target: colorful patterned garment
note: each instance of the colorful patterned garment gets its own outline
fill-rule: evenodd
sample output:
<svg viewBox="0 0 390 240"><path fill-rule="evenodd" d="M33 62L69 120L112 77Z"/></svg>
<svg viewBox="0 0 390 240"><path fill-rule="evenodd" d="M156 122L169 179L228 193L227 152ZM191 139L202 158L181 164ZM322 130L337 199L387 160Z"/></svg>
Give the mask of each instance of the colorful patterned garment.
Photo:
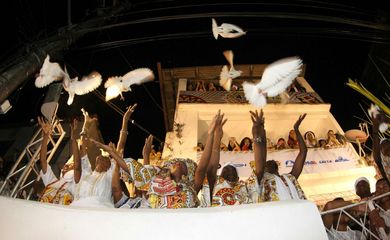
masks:
<svg viewBox="0 0 390 240"><path fill-rule="evenodd" d="M127 196L122 192L122 196L120 200L114 205L116 209L117 208L129 209L138 208L148 208L150 207L147 200L143 198L139 197L131 198Z"/></svg>
<svg viewBox="0 0 390 240"><path fill-rule="evenodd" d="M74 180L74 172L75 171L71 170L67 172L58 179L54 174L52 170L50 165L47 166L47 171L44 175L41 169L40 175L45 187L43 191L42 195L39 200L41 202L59 204L66 205L70 205L73 200L73 192L75 183ZM87 155L81 157L81 165L83 174L87 174L91 173L91 166Z"/></svg>
<svg viewBox="0 0 390 240"><path fill-rule="evenodd" d="M131 174L121 171L122 179L134 183L137 188L141 190L147 191L149 204L151 208L189 208L196 207L200 204L193 188L195 171L196 169L196 163L190 159L184 159L176 158L169 161L165 162L163 167L159 168L154 166L146 165L145 166L133 159L125 159L125 160ZM184 178L178 183L170 179L168 180L164 177L157 175L161 172L166 173L169 166L178 161L182 161L186 164L188 172L187 180ZM158 189L159 184L165 185Z"/></svg>
<svg viewBox="0 0 390 240"><path fill-rule="evenodd" d="M226 180L222 176L217 176L216 183L215 182L213 193L212 201L211 205L210 203L209 191L210 192L208 181L204 181L202 190L201 205L202 207L206 207L213 206L211 207L220 206L235 205L251 203L245 183L242 180L236 183L232 183Z"/></svg>
<svg viewBox="0 0 390 240"><path fill-rule="evenodd" d="M149 165L142 165L141 163L134 159L130 158L125 158L127 159L124 159L130 172L130 174L129 174L121 169L120 169L122 181L133 183L135 187L142 191L148 191L149 189L152 178L160 171L160 168Z"/></svg>
<svg viewBox="0 0 390 240"><path fill-rule="evenodd" d="M168 168L173 164L179 161L183 162L186 164L188 172L188 179L190 182L194 182L195 178L195 173L197 166L196 162L190 159L186 158L175 158L164 162L164 167Z"/></svg>
<svg viewBox="0 0 390 240"><path fill-rule="evenodd" d="M252 174L248 179L247 178L246 185L249 197L251 200L251 202L256 203L262 202L260 196L261 198L260 190L261 192L260 186L258 182L257 176L253 173Z"/></svg>
<svg viewBox="0 0 390 240"><path fill-rule="evenodd" d="M190 183L181 182L176 184L176 190L173 194L167 195L162 195L154 193L148 193L149 197L148 198L149 203L151 208L166 208L170 209L187 208L193 208L198 206L199 202L195 191Z"/></svg>
<svg viewBox="0 0 390 240"><path fill-rule="evenodd" d="M199 201L200 199L200 203L199 207L210 207L211 205L211 200L210 187L206 176L203 182L202 187L203 188L199 191L198 196Z"/></svg>
<svg viewBox="0 0 390 240"><path fill-rule="evenodd" d="M302 189L298 182L293 175L289 174L284 174L279 177L276 175L268 173L265 173L261 182L260 187L260 197L259 202L274 201L293 199L306 199L306 198Z"/></svg>
<svg viewBox="0 0 390 240"><path fill-rule="evenodd" d="M49 185L45 188L41 197L39 200L40 202L58 204L66 205L70 205L72 203L73 199L73 195L66 189L66 184L68 183L63 183L63 184L60 188L56 188L52 187ZM57 182L53 182L53 184L55 183Z"/></svg>
<svg viewBox="0 0 390 240"><path fill-rule="evenodd" d="M49 164L47 167L47 171L44 175L41 170L41 177L45 186L42 195L39 200L40 202L57 204L68 205L73 201L73 196L71 190L74 184L73 175L73 170L68 171L66 174L58 179L54 174Z"/></svg>

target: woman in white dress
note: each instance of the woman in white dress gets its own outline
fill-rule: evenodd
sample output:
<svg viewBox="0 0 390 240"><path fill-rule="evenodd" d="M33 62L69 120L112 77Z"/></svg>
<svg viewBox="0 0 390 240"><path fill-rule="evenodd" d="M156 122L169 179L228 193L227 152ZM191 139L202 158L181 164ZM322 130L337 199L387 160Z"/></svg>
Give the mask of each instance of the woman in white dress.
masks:
<svg viewBox="0 0 390 240"><path fill-rule="evenodd" d="M112 196L112 176L114 167L109 156L103 153L96 157L94 170L91 172L86 172L82 170L80 158L88 158L85 152L80 152L76 139L77 133L77 120L74 120L71 125L71 141L74 160L74 178L75 184L73 190L74 199L71 206L96 207L114 207ZM84 124L82 132L80 133L82 142L87 141L87 132L85 124ZM90 118L87 112L83 111L85 119Z"/></svg>

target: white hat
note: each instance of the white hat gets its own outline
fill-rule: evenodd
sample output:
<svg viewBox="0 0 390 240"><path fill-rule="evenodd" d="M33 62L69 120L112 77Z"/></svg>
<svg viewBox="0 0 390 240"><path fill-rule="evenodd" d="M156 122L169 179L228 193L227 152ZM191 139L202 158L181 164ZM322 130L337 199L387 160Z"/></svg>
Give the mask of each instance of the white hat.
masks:
<svg viewBox="0 0 390 240"><path fill-rule="evenodd" d="M370 184L369 180L365 177L362 177L358 178L355 182L355 188L356 190L357 184L361 181L365 181L369 184Z"/></svg>

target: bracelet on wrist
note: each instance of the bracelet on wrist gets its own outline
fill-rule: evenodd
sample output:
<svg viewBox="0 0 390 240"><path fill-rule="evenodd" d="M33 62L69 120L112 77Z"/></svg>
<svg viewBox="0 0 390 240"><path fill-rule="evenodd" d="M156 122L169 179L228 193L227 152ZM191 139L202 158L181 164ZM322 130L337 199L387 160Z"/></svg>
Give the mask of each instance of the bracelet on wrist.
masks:
<svg viewBox="0 0 390 240"><path fill-rule="evenodd" d="M122 134L124 134L128 135L128 131L120 130L121 135Z"/></svg>
<svg viewBox="0 0 390 240"><path fill-rule="evenodd" d="M257 137L253 139L253 142L258 143L263 143L264 141L262 137Z"/></svg>

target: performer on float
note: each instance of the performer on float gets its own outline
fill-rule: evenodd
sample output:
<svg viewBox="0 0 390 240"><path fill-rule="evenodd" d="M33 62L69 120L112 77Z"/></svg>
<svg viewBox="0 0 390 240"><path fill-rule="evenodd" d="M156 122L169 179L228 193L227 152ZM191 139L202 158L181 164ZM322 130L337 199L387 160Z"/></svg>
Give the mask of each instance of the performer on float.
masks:
<svg viewBox="0 0 390 240"><path fill-rule="evenodd" d="M222 127L227 122L226 118L224 121L223 117L217 120L212 154L207 173L207 180L204 187L202 200L206 201L201 206L217 206L234 205L250 203L252 202L248 193L245 182L240 181L237 170L234 165L229 163L222 167L219 176L217 173L220 157L220 143L223 133ZM255 161L258 162L257 176L261 179L264 169L266 149L266 140L264 128L264 124L263 111L257 112L250 111L252 122L253 122L252 131L254 146L254 153ZM210 198L206 195L212 193ZM207 182L210 185L207 187Z"/></svg>
<svg viewBox="0 0 390 240"><path fill-rule="evenodd" d="M38 122L42 130L42 140L40 154L40 166L41 168L40 175L45 187L39 201L42 202L58 204L67 205L71 204L73 200L73 196L72 192L74 184L74 164L71 156L69 160L63 167L61 170L61 174L59 178L54 174L51 167L47 161L47 146L52 130L51 124L47 122L44 118L38 116ZM91 172L91 166L89 162L88 158L83 157L81 160L81 166L84 172ZM81 151L86 154L86 143L81 141ZM90 119L85 119L84 126L85 124L85 129L88 129L90 125Z"/></svg>
<svg viewBox="0 0 390 240"><path fill-rule="evenodd" d="M70 206L99 207L104 207L113 208L114 206L112 195L112 177L114 166L114 164L111 164L110 156L104 152L96 157L94 172L88 171L86 172L81 166L81 158L88 158L85 152L79 150L76 139L78 134L77 131L77 120L75 119L71 125L71 141L74 160L74 179L75 183L73 194L74 192L74 200ZM81 142L88 141L88 131L84 123L80 136ZM90 118L87 112L83 111L85 120Z"/></svg>
<svg viewBox="0 0 390 240"><path fill-rule="evenodd" d="M148 165L144 165L133 159L129 158L123 159L112 145L100 145L104 150L109 152L112 157L118 162L122 170L122 178L132 183L139 189L147 190L148 200L150 207L155 208L185 208L196 207L200 204L197 195L201 188L206 172L211 153L212 145L214 137L214 130L216 126L216 121L221 115L219 111L212 120L208 130L208 135L203 153L198 164L190 159L176 158L166 161L162 168Z"/></svg>
<svg viewBox="0 0 390 240"><path fill-rule="evenodd" d="M278 163L274 160L268 160L265 164L265 173L260 182L258 177L251 177L248 181L248 189L252 197L251 197L254 202L274 201L294 199L306 199L304 193L297 180L302 172L307 153L307 148L304 140L299 130L299 126L306 116L306 114L302 114L298 119L294 125L294 130L296 134L299 145L299 152L295 160L294 164L290 173L280 175L278 169Z"/></svg>

